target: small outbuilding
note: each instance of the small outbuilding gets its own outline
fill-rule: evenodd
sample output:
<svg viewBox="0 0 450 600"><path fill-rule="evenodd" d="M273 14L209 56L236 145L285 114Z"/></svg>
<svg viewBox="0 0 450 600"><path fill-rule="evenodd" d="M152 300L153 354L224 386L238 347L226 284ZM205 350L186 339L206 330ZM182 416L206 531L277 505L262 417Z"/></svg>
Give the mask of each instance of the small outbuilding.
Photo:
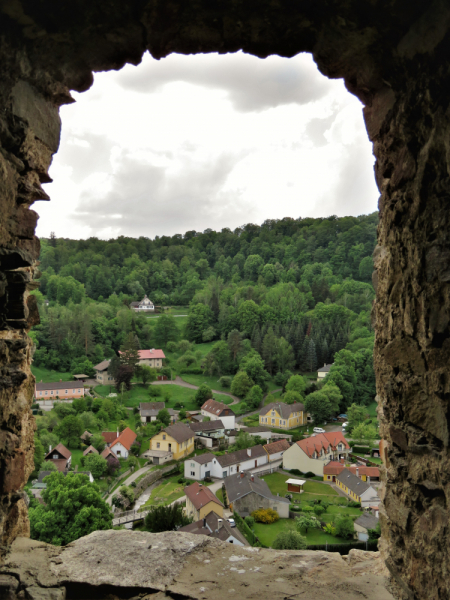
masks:
<svg viewBox="0 0 450 600"><path fill-rule="evenodd" d="M288 486L288 492L292 492L299 493L303 492L303 485L305 484L305 480L301 480L289 478L286 482Z"/></svg>

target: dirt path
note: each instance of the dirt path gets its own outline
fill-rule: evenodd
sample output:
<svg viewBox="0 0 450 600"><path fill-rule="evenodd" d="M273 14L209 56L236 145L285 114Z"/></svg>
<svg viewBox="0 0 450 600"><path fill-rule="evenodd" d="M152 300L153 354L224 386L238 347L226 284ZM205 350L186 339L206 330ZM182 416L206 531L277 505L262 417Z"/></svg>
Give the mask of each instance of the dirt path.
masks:
<svg viewBox="0 0 450 600"><path fill-rule="evenodd" d="M121 485L129 485L134 481L142 474L152 469L153 465L149 466L146 466L139 469L133 473L127 478L121 481ZM112 498L117 492L119 488L115 490L107 497L106 501L110 506L111 504Z"/></svg>
<svg viewBox="0 0 450 600"><path fill-rule="evenodd" d="M152 382L152 385L178 385L186 388L196 390L200 387L185 381L181 378L178 374L175 380L169 381L170 380L162 381L156 381ZM219 394L227 396L233 399L233 402L229 405L238 404L241 400L237 397L230 393L213 389L212 392L215 394Z"/></svg>

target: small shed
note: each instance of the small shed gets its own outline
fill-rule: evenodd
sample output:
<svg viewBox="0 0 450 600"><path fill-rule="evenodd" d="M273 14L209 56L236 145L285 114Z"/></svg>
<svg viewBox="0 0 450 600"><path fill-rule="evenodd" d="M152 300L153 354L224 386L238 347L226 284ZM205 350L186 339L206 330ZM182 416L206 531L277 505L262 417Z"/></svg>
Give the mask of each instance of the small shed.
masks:
<svg viewBox="0 0 450 600"><path fill-rule="evenodd" d="M76 381L80 380L84 380L89 378L90 377L85 374L75 374L77 375L73 375L73 376Z"/></svg>
<svg viewBox="0 0 450 600"><path fill-rule="evenodd" d="M303 490L303 486L305 482L305 480L301 480L289 478L286 482L288 486L288 492L292 492L301 493Z"/></svg>

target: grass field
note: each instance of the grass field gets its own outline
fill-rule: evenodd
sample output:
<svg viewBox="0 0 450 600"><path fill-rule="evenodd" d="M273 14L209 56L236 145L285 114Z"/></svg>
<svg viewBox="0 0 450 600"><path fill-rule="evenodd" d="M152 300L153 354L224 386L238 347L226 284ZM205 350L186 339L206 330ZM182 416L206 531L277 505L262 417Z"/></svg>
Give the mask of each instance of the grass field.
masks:
<svg viewBox="0 0 450 600"><path fill-rule="evenodd" d="M295 524L294 520L288 519L280 519L280 520L270 525L259 523L255 523L254 528L255 533L263 545L270 547L279 532L290 530L289 529L295 530ZM347 542L343 538L335 537L320 530L312 529L307 534L303 533L307 540L308 544L324 544L327 542L331 544L342 543Z"/></svg>
<svg viewBox="0 0 450 600"><path fill-rule="evenodd" d="M230 393L230 389L220 385L217 376L198 375L192 374L180 374L181 378L188 383L199 386L205 383L212 389L213 389Z"/></svg>
<svg viewBox="0 0 450 600"><path fill-rule="evenodd" d="M215 494L218 499L223 503L224 502L223 493L222 489L218 489Z"/></svg>
<svg viewBox="0 0 450 600"><path fill-rule="evenodd" d="M175 475L167 478L158 486L153 490L149 499L143 506L142 508L152 505L168 505L184 495L184 484L177 483L181 475Z"/></svg>
<svg viewBox="0 0 450 600"><path fill-rule="evenodd" d="M313 499L316 495L339 496L336 490L327 484L316 481L307 480L304 485L304 493L301 494L297 493L293 493L293 498L302 500ZM290 478L291 476L280 473L272 473L261 478L268 484L268 486L273 494L278 494L283 498L287 492L287 487L286 480Z"/></svg>
<svg viewBox="0 0 450 600"><path fill-rule="evenodd" d="M264 400L264 406L280 399L281 399L282 393L281 389L280 391L275 392L273 393L269 393L265 399Z"/></svg>
<svg viewBox="0 0 450 600"><path fill-rule="evenodd" d="M44 382L59 382L60 380L67 381L72 381L73 378L71 373L60 372L32 365L31 370L36 379L37 382L43 381Z"/></svg>

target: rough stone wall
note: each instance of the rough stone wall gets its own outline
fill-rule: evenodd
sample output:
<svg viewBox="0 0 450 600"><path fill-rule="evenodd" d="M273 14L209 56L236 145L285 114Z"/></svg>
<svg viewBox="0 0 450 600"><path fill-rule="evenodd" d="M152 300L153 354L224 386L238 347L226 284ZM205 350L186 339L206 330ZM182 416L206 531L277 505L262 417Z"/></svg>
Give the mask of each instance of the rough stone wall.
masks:
<svg viewBox="0 0 450 600"><path fill-rule="evenodd" d="M47 169L59 142L58 105L71 101L68 89L83 91L91 85L93 71L121 68L126 61L137 65L147 48L157 59L173 52L187 53L244 51L263 57L272 54L292 56L302 51L311 52L324 76L344 78L347 88L364 102L364 117L376 158L375 176L380 190L379 244L375 253L377 300L373 315L376 329L376 375L383 434L387 442L383 528L383 553L404 597L437 599L450 596L448 575L450 467L449 463L450 253L450 160L449 133L450 8L446 0L318 0L293 3L289 0L247 2L162 0L74 0L70 3L28 0L6 0L0 4L0 104L0 320L0 509L1 545L10 542L18 533L27 531L20 491L32 467L33 424L29 412L33 383L29 368L31 347L25 332L38 319L30 292L40 246L33 233L37 215L30 207L36 200L48 199L39 184L49 180Z"/></svg>

